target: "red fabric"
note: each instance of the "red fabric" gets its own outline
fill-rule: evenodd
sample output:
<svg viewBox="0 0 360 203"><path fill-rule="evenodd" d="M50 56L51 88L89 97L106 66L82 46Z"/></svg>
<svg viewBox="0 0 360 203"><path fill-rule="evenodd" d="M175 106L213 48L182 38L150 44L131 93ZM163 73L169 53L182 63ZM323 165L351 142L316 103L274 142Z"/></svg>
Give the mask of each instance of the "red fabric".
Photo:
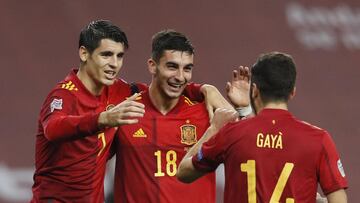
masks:
<svg viewBox="0 0 360 203"><path fill-rule="evenodd" d="M163 115L154 107L149 98L148 92L146 90L139 101L145 104L145 115L138 124L121 126L116 136L117 150L117 157L115 177L115 202L120 203L125 202L129 203L150 202L167 202L172 203L181 202L187 202L208 203L215 202L215 174L212 173L191 184L186 184L179 182L175 176L176 171L179 163L185 154L187 149L194 145L190 141L194 140L192 136L191 129L196 130L196 139L198 141L209 125L207 111L204 104L200 103L192 105L188 98L181 96L178 103L167 115ZM185 133L185 128L189 130L187 134L188 141L181 142L181 126L183 126L183 133Z"/></svg>
<svg viewBox="0 0 360 203"><path fill-rule="evenodd" d="M327 134L323 136L322 145L323 149L320 157L320 161L318 163L318 168L319 178L320 184L324 192L324 194L327 194L335 191L341 188L343 188L347 187L347 183L345 179L341 177L346 173L341 174L340 170L338 169L343 167L334 143L330 136L326 133Z"/></svg>
<svg viewBox="0 0 360 203"><path fill-rule="evenodd" d="M104 111L108 105L115 105L121 101L130 94L129 86L124 82L119 80L113 85L104 89L101 95L97 97L92 95L83 85L76 75L77 70L74 70L52 90L46 99L41 109L38 127L38 132L36 136L36 147L35 164L36 170L34 175L33 196L33 202L46 202L50 201L71 202L104 202L103 184L105 171L106 162L109 157L109 151L115 132L115 128L109 128L101 131L97 126L97 120L100 112ZM54 101L58 102L54 106Z"/></svg>
<svg viewBox="0 0 360 203"><path fill-rule="evenodd" d="M269 202L283 169L293 163L293 167L285 184L284 190L279 192L281 199L276 201L285 202L287 198L294 198L296 202L315 202L318 180L325 194L326 193L347 187L347 182L345 178L341 176L340 171L337 164L339 157L331 138L327 132L311 125L298 120L285 110L265 109L258 116L235 123L228 124L216 135L203 145L200 151L192 160L195 168L201 171L213 171L220 163L224 163L226 172L225 176L226 188L224 196L225 203L232 202L247 202L249 194L247 188L249 187L248 177L249 169L240 170L242 166L250 166L249 160L254 160L256 179L256 191L251 192L250 195L256 195L258 202Z"/></svg>
<svg viewBox="0 0 360 203"><path fill-rule="evenodd" d="M199 102L203 102L205 98L204 99L204 95L201 93L200 89L202 85L203 84L199 84L191 82L186 87L184 91L184 95L194 101Z"/></svg>

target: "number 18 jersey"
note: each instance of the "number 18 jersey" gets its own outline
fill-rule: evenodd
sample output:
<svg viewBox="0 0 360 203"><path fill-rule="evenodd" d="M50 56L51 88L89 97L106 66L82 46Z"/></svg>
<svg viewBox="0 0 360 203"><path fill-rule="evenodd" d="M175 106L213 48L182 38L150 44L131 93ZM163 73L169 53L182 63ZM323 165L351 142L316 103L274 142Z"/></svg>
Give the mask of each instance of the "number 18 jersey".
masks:
<svg viewBox="0 0 360 203"><path fill-rule="evenodd" d="M196 182L191 184L184 184L177 180L176 175L177 167L189 148L197 142L209 125L209 117L204 103L193 104L186 96L181 96L177 105L166 115L162 115L152 104L149 97L148 92L144 92L138 102L145 103L145 114L143 118L139 119L139 123L132 125L124 125L119 128L115 139L116 145L116 156L115 189L114 191L116 203L137 203L141 202L162 203L192 202L203 203L208 203L215 202L215 174L213 173L206 175Z"/></svg>

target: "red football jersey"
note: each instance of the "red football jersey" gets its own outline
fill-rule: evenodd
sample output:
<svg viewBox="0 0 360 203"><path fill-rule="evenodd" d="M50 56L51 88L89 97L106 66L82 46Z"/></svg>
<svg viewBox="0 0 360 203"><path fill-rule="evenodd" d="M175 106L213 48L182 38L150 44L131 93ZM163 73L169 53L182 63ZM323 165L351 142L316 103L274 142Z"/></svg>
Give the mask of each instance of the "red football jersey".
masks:
<svg viewBox="0 0 360 203"><path fill-rule="evenodd" d="M138 101L145 104L145 114L138 124L123 126L119 127L115 140L117 153L116 154L115 188L114 193L116 203L137 203L141 202L164 203L188 202L207 203L215 202L215 174L211 173L203 177L196 182L191 184L185 184L178 181L175 175L179 164L188 149L198 141L209 125L207 109L203 103L193 104L186 96L181 96L177 105L166 115L162 115L152 104L149 97L148 92L144 92Z"/></svg>
<svg viewBox="0 0 360 203"><path fill-rule="evenodd" d="M344 171L333 141L326 131L296 119L288 111L276 109L264 109L255 117L235 123L231 123L226 126L216 135L203 145L198 154L194 156L192 160L195 167L200 171L212 171L222 162L225 166L225 191L224 195L225 203L234 202L315 202L318 181L325 194L347 187Z"/></svg>
<svg viewBox="0 0 360 203"><path fill-rule="evenodd" d="M47 97L41 109L38 125L38 132L36 136L36 147L35 162L36 170L34 175L33 196L32 202L47 202L51 200L53 202L104 202L104 197L103 186L106 162L109 157L109 147L114 137L115 129L111 128L101 131L98 128L97 122L99 114L107 108L117 104L130 94L130 90L129 85L119 79L110 87L105 87L101 95L97 96L92 95L83 85L76 75L77 70L73 70L70 74L53 89Z"/></svg>

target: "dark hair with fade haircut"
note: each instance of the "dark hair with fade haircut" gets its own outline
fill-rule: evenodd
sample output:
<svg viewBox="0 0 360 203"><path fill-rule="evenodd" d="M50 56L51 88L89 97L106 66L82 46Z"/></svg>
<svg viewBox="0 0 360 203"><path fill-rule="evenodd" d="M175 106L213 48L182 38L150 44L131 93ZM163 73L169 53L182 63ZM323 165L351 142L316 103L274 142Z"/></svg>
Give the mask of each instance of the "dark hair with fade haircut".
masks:
<svg viewBox="0 0 360 203"><path fill-rule="evenodd" d="M122 43L124 45L125 51L129 46L128 41L126 35L118 26L114 25L111 21L105 20L97 20L90 22L87 26L83 28L80 34L79 41L79 47L84 46L90 53L90 54L100 45L100 41L103 39L108 39L113 40L113 41Z"/></svg>
<svg viewBox="0 0 360 203"><path fill-rule="evenodd" d="M174 30L168 29L166 29L155 34L152 38L152 58L155 62L159 62L160 59L166 50L173 50L177 51L186 52L190 54L194 54L194 48L190 41L185 35Z"/></svg>
<svg viewBox="0 0 360 203"><path fill-rule="evenodd" d="M288 101L289 97L295 86L296 76L296 67L294 62L291 56L287 54L279 52L272 52L260 55L256 62L253 66L251 72L251 82L256 84L260 92L263 102L267 103L271 101Z"/></svg>

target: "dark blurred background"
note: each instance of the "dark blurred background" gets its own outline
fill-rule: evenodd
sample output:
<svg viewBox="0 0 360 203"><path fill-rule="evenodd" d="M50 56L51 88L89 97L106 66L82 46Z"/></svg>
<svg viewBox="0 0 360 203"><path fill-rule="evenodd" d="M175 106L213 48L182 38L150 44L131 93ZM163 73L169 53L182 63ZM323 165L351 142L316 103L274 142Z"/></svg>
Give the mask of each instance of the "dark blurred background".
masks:
<svg viewBox="0 0 360 203"><path fill-rule="evenodd" d="M356 157L360 154L359 144L360 138L359 116L360 60L360 0L320 0L314 1L302 0L294 1L284 0L272 1L250 0L241 1L237 0L202 0L196 1L154 0L150 1L126 0L93 1L85 0L29 1L9 0L0 0L0 62L1 66L0 95L1 136L0 147L0 203L27 202L31 196L32 175L34 168L34 145L38 114L42 103L50 89L68 73L70 68L78 66L78 35L83 26L96 19L108 19L118 25L127 33L130 44L120 76L129 82L136 81L149 82L151 78L146 69L146 61L150 55L150 41L153 34L165 28L172 28L188 35L196 48L194 81L201 83L209 83L216 86L224 93L226 81L230 79L232 69L240 65L251 66L260 53L276 50L290 53L295 59L298 69L297 95L290 105L290 109L296 116L313 124L328 130L335 141L343 163L349 183L348 196L350 202L360 202L360 193L356 192L360 187L360 159Z"/></svg>

